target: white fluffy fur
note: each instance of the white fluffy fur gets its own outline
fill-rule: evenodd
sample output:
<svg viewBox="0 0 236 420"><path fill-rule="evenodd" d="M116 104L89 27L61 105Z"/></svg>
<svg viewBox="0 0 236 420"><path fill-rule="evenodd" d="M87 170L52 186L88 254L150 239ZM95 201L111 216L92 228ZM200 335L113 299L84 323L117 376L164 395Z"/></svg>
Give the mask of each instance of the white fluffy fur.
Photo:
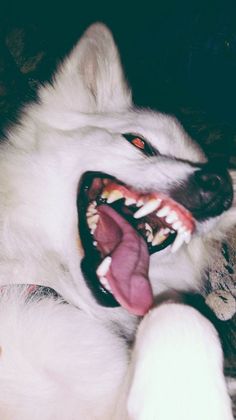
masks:
<svg viewBox="0 0 236 420"><path fill-rule="evenodd" d="M222 369L222 353L217 335L213 327L195 310L183 305L168 303L155 309L141 321L133 354L130 361L130 350L122 336L134 337L137 320L122 308L106 309L95 302L82 277L79 264L84 252L78 245L76 197L79 179L85 170L96 170L106 172L137 188L168 192L170 188L184 181L194 170L192 166L173 160L170 165L164 158L145 159L120 136L124 132L135 132L145 136L164 154L196 162L204 162L206 158L200 149L188 136L174 118L155 112L136 109L132 104L130 92L125 83L117 50L110 33L103 25L97 24L90 27L56 74L53 85L42 87L39 92L39 102L25 109L21 121L8 135L8 142L1 145L0 164L0 285L26 283L45 284L57 290L71 305L63 305L48 299L25 305L23 296L13 288L2 296L0 303L0 419L5 420L185 420L233 420ZM205 226L206 235L198 235L175 255L165 251L151 257L150 276L155 294L170 288L190 290L201 288L201 273L214 254L214 239L220 238L235 220L235 210L230 210L216 222L212 233L209 225Z"/></svg>

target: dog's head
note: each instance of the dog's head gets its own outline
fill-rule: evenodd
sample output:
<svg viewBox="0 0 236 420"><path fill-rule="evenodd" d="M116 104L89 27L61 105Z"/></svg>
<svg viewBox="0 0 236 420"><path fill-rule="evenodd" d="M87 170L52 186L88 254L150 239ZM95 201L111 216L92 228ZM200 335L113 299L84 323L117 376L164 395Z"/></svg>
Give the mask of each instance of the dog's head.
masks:
<svg viewBox="0 0 236 420"><path fill-rule="evenodd" d="M34 199L37 204L37 224L51 237L57 233L57 248L72 258L75 253L64 248L72 246L66 238L72 232L78 232L82 246L82 271L92 294L100 304L110 307L121 304L132 313L143 315L152 304L152 290L148 279L149 255L165 249L172 253L177 253L181 247L187 247L192 238L209 229L232 204L232 182L226 170L207 160L199 146L192 141L177 121L172 117L148 110L137 109L132 105L130 92L124 78L116 46L108 29L101 24L96 24L90 27L56 74L52 85L41 88L39 93L40 103L30 108L23 123L29 127L25 141L27 148L40 156L42 182L41 188L45 187L46 198L39 200L40 193L34 195ZM50 202L50 215L55 211L55 220L45 215ZM49 172L54 180L47 183L46 176ZM53 155L53 167L48 170L49 162ZM46 196L52 193L54 200ZM37 172L34 168L32 179Z"/></svg>

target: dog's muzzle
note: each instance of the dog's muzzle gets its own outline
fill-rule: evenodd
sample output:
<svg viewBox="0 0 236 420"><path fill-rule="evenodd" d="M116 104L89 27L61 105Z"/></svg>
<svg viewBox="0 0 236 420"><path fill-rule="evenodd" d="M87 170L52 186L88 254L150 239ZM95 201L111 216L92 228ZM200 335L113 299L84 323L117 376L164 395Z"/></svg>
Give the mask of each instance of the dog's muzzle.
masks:
<svg viewBox="0 0 236 420"><path fill-rule="evenodd" d="M233 199L233 190L231 177L225 168L221 168L215 163L208 163L195 171L184 184L177 188L172 190L170 194L174 199L180 203L190 211L196 220L201 221L218 216L231 207Z"/></svg>

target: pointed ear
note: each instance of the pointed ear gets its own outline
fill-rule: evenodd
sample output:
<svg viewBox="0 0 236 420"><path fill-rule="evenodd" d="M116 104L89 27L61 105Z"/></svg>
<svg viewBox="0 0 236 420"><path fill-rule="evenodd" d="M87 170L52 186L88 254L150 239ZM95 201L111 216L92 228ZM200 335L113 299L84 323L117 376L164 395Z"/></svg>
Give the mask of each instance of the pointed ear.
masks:
<svg viewBox="0 0 236 420"><path fill-rule="evenodd" d="M126 84L121 65L118 51L111 34L107 27L99 22L89 27L73 50L69 56L60 67L54 78L53 86L47 88L42 90L40 97L43 102L48 104L53 102L55 107L60 108L60 112L64 109L89 113L96 112L109 112L113 111L118 112L124 110L131 105L131 94Z"/></svg>

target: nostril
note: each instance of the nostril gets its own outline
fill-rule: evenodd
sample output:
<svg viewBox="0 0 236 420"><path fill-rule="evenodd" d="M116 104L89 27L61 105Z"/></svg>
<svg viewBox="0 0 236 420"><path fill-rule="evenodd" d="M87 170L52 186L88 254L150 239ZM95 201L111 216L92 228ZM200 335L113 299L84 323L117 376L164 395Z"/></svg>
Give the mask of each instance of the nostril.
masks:
<svg viewBox="0 0 236 420"><path fill-rule="evenodd" d="M209 192L213 193L219 191L220 188L222 184L222 179L220 175L212 173L204 173L203 171L199 171L196 175L197 175L197 178L198 184L203 191L205 192Z"/></svg>

